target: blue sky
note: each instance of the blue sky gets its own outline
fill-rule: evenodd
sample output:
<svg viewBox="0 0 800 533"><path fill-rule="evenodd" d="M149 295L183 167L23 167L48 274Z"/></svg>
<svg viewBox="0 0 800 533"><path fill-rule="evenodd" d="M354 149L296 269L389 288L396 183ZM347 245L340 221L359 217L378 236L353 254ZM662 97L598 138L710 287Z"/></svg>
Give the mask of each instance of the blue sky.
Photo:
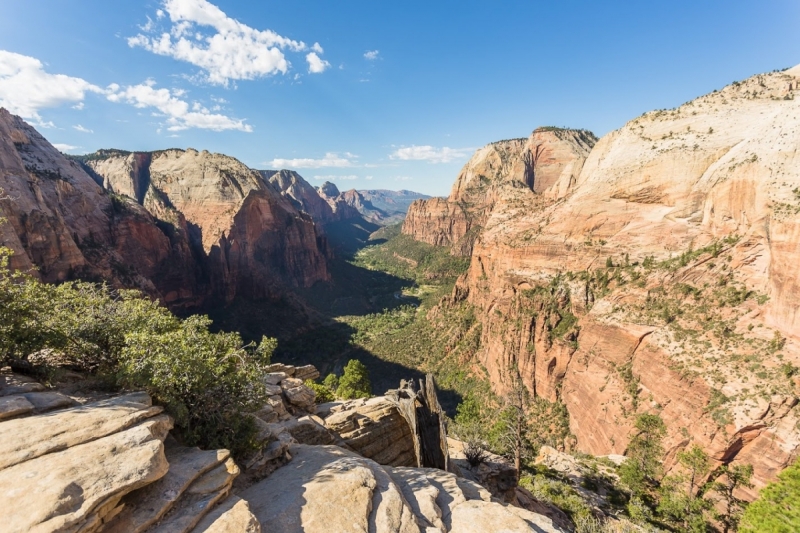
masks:
<svg viewBox="0 0 800 533"><path fill-rule="evenodd" d="M444 196L473 149L495 140L527 136L538 125L555 125L590 129L601 136L647 110L672 107L749 75L800 64L800 4L797 0L628 2L541 1L310 1L159 0L112 2L105 0L7 0L0 5L0 105L26 117L52 142L73 154L111 147L137 151L186 146L229 154L256 168L293 167L316 186L329 178L341 187L407 189Z"/></svg>

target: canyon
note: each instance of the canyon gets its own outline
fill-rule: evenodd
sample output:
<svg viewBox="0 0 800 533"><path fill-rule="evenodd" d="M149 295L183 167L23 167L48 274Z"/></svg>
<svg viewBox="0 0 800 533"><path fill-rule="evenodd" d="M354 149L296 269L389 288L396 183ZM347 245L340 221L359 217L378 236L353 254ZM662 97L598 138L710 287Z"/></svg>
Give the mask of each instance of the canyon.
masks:
<svg viewBox="0 0 800 533"><path fill-rule="evenodd" d="M507 392L516 373L534 395L566 404L572 436L566 447L595 455L624 454L638 413L658 413L667 425L665 465L672 468L678 453L696 442L719 464L753 464L755 489L744 492L748 499L796 458L800 449L799 380L794 371L800 364L800 285L795 266L800 256L800 103L796 97L800 66L756 76L671 109L648 112L598 140L582 130L538 128L529 138L497 142L478 150L460 173L448 198L417 201L411 206L401 231L417 240L450 248L453 255L470 256L470 267L439 307L472 306L482 327L477 359L499 395Z"/></svg>
<svg viewBox="0 0 800 533"><path fill-rule="evenodd" d="M425 316L447 336L443 351L457 353L459 372L489 383L497 397L509 394L517 377L533 396L566 406L570 435L558 444L562 450L605 456L625 455L639 414L657 414L666 423L665 471L676 473L678 454L698 444L716 465L753 465L753 487L740 489L739 496L751 500L800 454L800 279L800 104L796 98L800 66L748 78L669 110L650 111L601 138L585 130L540 126L528 138L497 141L477 150L458 175L448 198L430 198L407 191L343 191L328 181L316 189L293 170L254 170L232 157L188 148L139 153L111 149L67 158L25 121L0 108L0 244L12 248L11 266L52 284L73 280L105 281L116 288L136 288L182 314L221 308L243 301L272 301L301 313L307 324L341 316L316 316L311 299L338 284L343 293L373 265L350 269L348 284L335 277L350 250L332 245L343 230L360 232L353 247L364 247L372 230L404 218L400 237L448 252L452 265L438 256L438 264L448 275L468 262L452 289ZM294 456L297 467L322 484L333 469L357 472L337 479L357 496L364 523L398 518L393 527L415 532L420 525L449 532L457 521L444 499L461 507L461 525L495 515L516 525L544 520L504 505L487 510L494 500L479 487L431 472L410 472L413 447L397 445L411 434L384 397L318 412L302 380L285 376L270 385L277 392L260 413L268 447L245 470ZM113 520L121 497L168 474L163 449L170 423L147 398L121 399L154 419L138 425L133 440L146 445L151 472L99 506L90 520ZM423 308L416 304L435 292L436 273L415 282L413 300L401 287L383 295L370 288L355 296L333 293L331 306L353 315L368 313L347 299L378 303L384 295L409 316ZM295 520L274 506L228 501L247 520ZM248 486L253 502L276 502L287 470L277 470L278 485ZM3 403L15 421L43 416L32 398ZM373 334L352 328L341 338L344 354ZM420 268L425 257L410 258L400 245L391 254L407 270ZM217 494L226 498L238 468L229 467ZM283 497L298 514L303 510L302 490ZM333 501L339 497L314 483L308 488ZM442 317L463 312L470 319L451 324ZM395 380L411 366L394 365L390 379ZM408 360L424 365L426 354L412 353ZM227 464L222 451L209 468ZM57 406L75 409L76 397ZM363 494L356 487L362 481L371 489ZM371 508L385 496L387 507Z"/></svg>

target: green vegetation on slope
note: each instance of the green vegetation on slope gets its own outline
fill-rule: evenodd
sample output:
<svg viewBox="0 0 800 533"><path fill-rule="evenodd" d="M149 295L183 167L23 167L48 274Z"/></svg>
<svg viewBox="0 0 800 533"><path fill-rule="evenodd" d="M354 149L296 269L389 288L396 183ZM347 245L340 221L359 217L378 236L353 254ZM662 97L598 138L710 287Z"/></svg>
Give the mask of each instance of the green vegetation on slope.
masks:
<svg viewBox="0 0 800 533"><path fill-rule="evenodd" d="M449 285L455 282L456 278L467 270L469 263L469 258L453 256L448 248L434 246L414 240L411 236L400 234L400 224L384 228L372 236L377 244L363 249L356 254L354 264L372 270L379 270L404 279L415 280L418 284L433 283L444 285Z"/></svg>
<svg viewBox="0 0 800 533"><path fill-rule="evenodd" d="M742 518L740 531L748 533L790 533L800 531L800 461L797 461L779 475L778 480L770 484L761 491L759 498L748 506Z"/></svg>
<svg viewBox="0 0 800 533"><path fill-rule="evenodd" d="M273 339L263 338L261 343L244 346L238 333L210 333L208 317L196 316L181 320L155 302L135 291L115 291L106 286L83 282L72 282L59 285L45 284L26 274L8 270L10 250L0 247L0 366L51 377L61 368L72 368L96 376L104 386L119 389L145 390L174 417L179 434L187 444L213 448L227 448L238 455L255 447L256 426L248 414L260 408L267 399L262 377L276 344Z"/></svg>

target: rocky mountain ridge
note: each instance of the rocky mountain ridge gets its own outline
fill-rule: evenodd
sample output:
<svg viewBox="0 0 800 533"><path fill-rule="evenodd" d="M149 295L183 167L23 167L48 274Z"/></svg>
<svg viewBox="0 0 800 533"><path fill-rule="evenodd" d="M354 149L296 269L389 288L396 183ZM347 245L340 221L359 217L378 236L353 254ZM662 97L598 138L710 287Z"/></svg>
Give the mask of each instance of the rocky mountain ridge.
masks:
<svg viewBox="0 0 800 533"><path fill-rule="evenodd" d="M362 190L350 189L342 193L334 183L327 181L319 187L313 187L297 172L289 170L260 170L261 175L271 183L299 209L311 215L314 220L324 225L336 222L361 218L373 224L388 225L402 221L411 203L416 199L429 197L412 191Z"/></svg>
<svg viewBox="0 0 800 533"><path fill-rule="evenodd" d="M403 233L413 235L417 240L439 246L452 246L455 254L469 257L475 239L498 201L499 190L504 187L523 187L537 193L549 191L559 197L565 195L573 186L586 158L597 140L593 134L584 130L570 130L555 128L539 128L527 139L516 139L494 142L477 151L459 174L449 197L415 201L411 205L403 226Z"/></svg>
<svg viewBox="0 0 800 533"><path fill-rule="evenodd" d="M668 425L666 466L673 466L677 452L697 442L720 464L753 464L756 491L793 461L800 451L798 400L800 387L795 369L800 367L797 260L800 247L800 105L795 97L800 77L800 67L756 76L672 109L649 112L593 143L573 132L568 139L537 129L529 139L498 142L478 151L459 176L449 198L414 203L402 231L424 242L452 247L454 255L471 255L471 267L442 306L473 305L482 326L478 358L499 394L510 386L509 368L514 368L532 393L567 405L575 449L597 455L624 453L637 413L658 413ZM545 178L537 182L530 156L538 152L550 155Z"/></svg>
<svg viewBox="0 0 800 533"><path fill-rule="evenodd" d="M85 156L79 161L68 159L22 119L0 109L0 188L6 191L1 213L9 222L0 226L1 243L15 251L11 267L27 270L35 266L41 279L50 282L78 279L106 280L117 286L139 288L176 309L192 309L211 302L228 303L241 294L253 299L274 297L285 292L284 287L306 287L329 279L327 241L309 216L300 212L257 173L231 157L188 149L141 153L108 150Z"/></svg>

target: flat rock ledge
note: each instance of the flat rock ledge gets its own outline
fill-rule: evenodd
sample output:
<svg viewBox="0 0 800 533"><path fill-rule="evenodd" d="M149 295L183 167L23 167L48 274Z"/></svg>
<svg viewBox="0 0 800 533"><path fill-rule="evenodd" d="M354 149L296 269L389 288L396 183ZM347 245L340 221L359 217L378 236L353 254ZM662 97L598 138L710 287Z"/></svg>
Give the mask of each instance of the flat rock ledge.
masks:
<svg viewBox="0 0 800 533"><path fill-rule="evenodd" d="M202 450L181 445L169 434L173 421L143 392L128 393L84 404L22 376L0 373L0 406L14 406L14 413L0 418L0 527L4 533L84 532L89 533L309 533L322 532L419 533L566 532L546 516L504 503L479 484L442 470L401 466L413 451L406 423L395 407L382 398L353 403L325 420L309 413L308 398L293 403L290 392L306 394L301 379L290 375L314 375L314 367L284 367L269 373L264 381L281 389L257 415L263 449L238 465L227 450ZM360 451L388 463L384 466L355 452Z"/></svg>

